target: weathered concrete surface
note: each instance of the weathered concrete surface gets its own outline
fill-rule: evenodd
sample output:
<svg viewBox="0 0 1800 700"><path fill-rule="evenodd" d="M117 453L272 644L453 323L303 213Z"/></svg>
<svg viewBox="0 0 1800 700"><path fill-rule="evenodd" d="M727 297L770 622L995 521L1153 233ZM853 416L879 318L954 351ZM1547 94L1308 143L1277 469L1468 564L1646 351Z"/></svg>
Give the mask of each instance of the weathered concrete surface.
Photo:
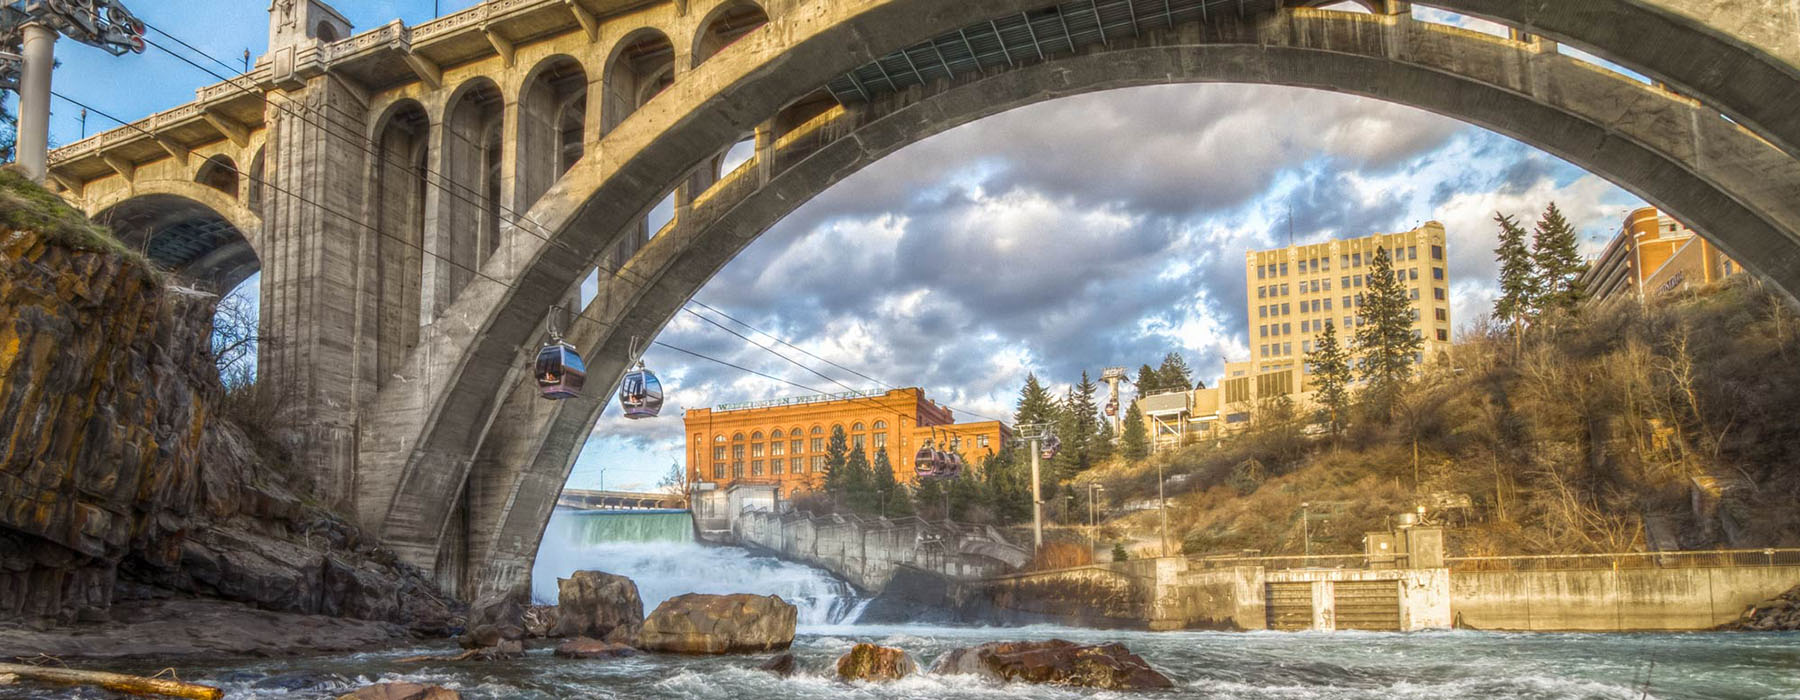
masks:
<svg viewBox="0 0 1800 700"><path fill-rule="evenodd" d="M1005 541L993 529L979 526L946 526L908 517L894 520L837 515L816 517L806 513L774 514L762 510L741 513L731 521L736 543L768 550L783 558L817 566L851 583L861 591L880 592L899 566L908 566L959 579L983 578L1017 570L1030 557L1026 551Z"/></svg>
<svg viewBox="0 0 1800 700"><path fill-rule="evenodd" d="M1451 608L1458 625L1479 629L1552 631L1705 630L1736 621L1748 606L1777 595L1800 582L1800 566L1594 570L1507 572L1457 572L1450 578Z"/></svg>

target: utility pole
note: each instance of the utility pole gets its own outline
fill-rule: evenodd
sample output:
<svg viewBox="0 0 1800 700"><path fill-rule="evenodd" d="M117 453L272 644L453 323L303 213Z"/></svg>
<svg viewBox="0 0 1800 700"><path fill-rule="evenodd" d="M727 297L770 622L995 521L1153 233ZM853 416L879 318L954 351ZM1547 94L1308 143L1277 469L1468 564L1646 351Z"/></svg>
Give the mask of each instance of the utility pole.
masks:
<svg viewBox="0 0 1800 700"><path fill-rule="evenodd" d="M47 154L54 45L59 35L65 35L82 43L98 47L116 56L129 52L143 53L145 26L126 10L120 0L89 0L83 3L49 2L42 0L24 0L0 5L0 88L18 90L20 97L16 157L29 179L42 183L47 175Z"/></svg>
<svg viewBox="0 0 1800 700"><path fill-rule="evenodd" d="M1119 384L1126 378L1126 367L1109 367L1104 369L1101 378L1109 387L1109 396L1104 410L1112 429L1111 433L1114 440L1118 440L1121 434L1122 416L1123 412L1120 406Z"/></svg>
<svg viewBox="0 0 1800 700"><path fill-rule="evenodd" d="M1157 465L1159 508L1161 523L1161 557L1169 556L1168 548L1169 534L1165 489L1165 481L1162 468L1162 459L1154 460Z"/></svg>
<svg viewBox="0 0 1800 700"><path fill-rule="evenodd" d="M1034 551L1041 548L1043 541L1042 508L1043 502L1040 491L1040 452L1045 441L1053 435L1051 425L1047 423L1036 423L1017 425L1018 439L1026 444L1030 452L1031 466L1031 489L1033 512Z"/></svg>
<svg viewBox="0 0 1800 700"><path fill-rule="evenodd" d="M1310 542L1310 527L1309 502L1302 502L1303 536L1303 552L1305 556L1311 557Z"/></svg>
<svg viewBox="0 0 1800 700"><path fill-rule="evenodd" d="M1088 506L1090 518L1089 534L1092 557L1098 558L1097 525L1097 492L1104 492L1104 485L1090 480L1087 484L1088 496Z"/></svg>

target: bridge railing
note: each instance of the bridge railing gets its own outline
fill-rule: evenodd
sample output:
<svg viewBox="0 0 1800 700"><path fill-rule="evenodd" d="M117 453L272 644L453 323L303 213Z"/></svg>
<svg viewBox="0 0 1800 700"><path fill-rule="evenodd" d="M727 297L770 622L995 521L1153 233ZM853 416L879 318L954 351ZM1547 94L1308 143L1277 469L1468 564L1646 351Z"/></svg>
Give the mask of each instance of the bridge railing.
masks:
<svg viewBox="0 0 1800 700"><path fill-rule="evenodd" d="M1404 554L1371 555L1361 554L1328 554L1324 555L1232 555L1192 556L1186 557L1191 567L1206 568L1260 567L1269 570L1304 569L1387 569L1408 567L1408 556Z"/></svg>
<svg viewBox="0 0 1800 700"><path fill-rule="evenodd" d="M1760 549L1704 550L1581 554L1481 556L1446 557L1445 562L1454 572L1487 572L1609 569L1613 570L1747 567L1800 566L1800 548L1764 548Z"/></svg>

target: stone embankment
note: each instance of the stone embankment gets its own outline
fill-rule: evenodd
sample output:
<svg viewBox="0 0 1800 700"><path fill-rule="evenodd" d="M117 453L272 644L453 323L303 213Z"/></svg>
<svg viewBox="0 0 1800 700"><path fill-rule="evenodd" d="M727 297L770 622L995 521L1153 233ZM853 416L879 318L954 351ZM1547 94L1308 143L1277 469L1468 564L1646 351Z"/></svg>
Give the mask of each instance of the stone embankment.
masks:
<svg viewBox="0 0 1800 700"><path fill-rule="evenodd" d="M173 286L139 259L105 247L104 236L52 198L35 199L16 177L6 176L0 222L0 456L0 652L36 653L49 643L71 654L126 655L161 653L155 638L123 628L189 612L187 598L241 603L206 607L216 625L187 627L196 635L217 634L222 645L265 624L258 611L296 614L283 622L296 631L316 626L324 638L391 640L393 623L423 634L442 634L458 623L454 602L443 597L429 580L370 543L347 520L311 502L305 482L292 478L278 446L220 413L223 393L209 346L215 296ZM337 625L307 615L370 621L370 625L347 637L327 633ZM17 226L25 219L45 223L55 236ZM191 648L193 640L166 638L168 650ZM143 645L101 643L107 636L142 640ZM296 634L294 651L305 651L307 634ZM41 633L44 628L74 623L83 625Z"/></svg>
<svg viewBox="0 0 1800 700"><path fill-rule="evenodd" d="M1739 620L1724 626L1725 629L1748 631L1800 631L1800 584L1782 594L1755 604L1746 609Z"/></svg>

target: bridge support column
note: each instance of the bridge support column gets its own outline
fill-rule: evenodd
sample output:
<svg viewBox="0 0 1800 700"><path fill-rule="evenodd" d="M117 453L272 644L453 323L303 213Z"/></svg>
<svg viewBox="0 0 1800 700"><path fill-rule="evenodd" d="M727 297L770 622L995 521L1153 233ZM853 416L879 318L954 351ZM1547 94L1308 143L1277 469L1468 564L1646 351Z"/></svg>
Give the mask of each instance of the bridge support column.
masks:
<svg viewBox="0 0 1800 700"><path fill-rule="evenodd" d="M356 492L357 407L360 398L373 395L373 348L371 309L362 307L362 289L374 272L363 264L375 259L377 234L364 224L366 151L360 134L333 127L320 115L332 115L332 120L361 124L367 115L363 103L328 76L311 79L306 86L268 103L265 115L268 131L269 193L263 205L264 231L262 291L263 321L271 338L259 346L259 369L284 410L285 440L328 502L343 512L352 512Z"/></svg>

